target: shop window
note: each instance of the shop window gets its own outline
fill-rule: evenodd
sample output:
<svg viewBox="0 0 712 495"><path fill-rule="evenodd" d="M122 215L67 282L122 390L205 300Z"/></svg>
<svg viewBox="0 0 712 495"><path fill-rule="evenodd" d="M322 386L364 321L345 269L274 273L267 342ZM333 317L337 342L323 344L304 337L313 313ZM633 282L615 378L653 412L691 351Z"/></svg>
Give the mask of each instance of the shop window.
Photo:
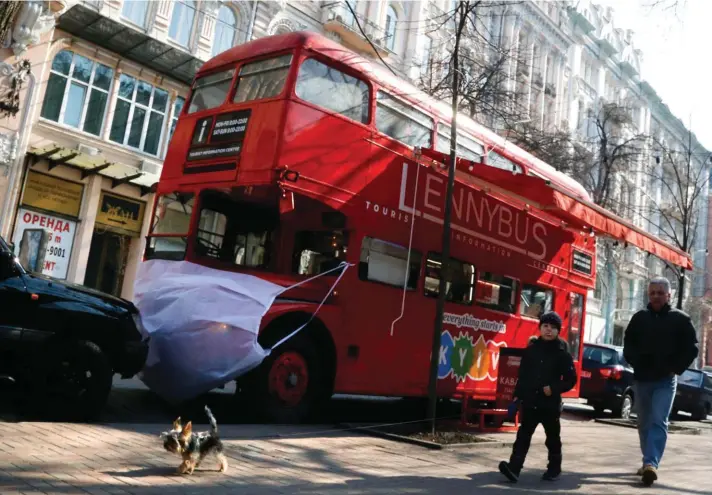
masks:
<svg viewBox="0 0 712 495"><path fill-rule="evenodd" d="M403 143L413 147L430 147L432 140L432 131L434 127L434 122L432 118L411 106L396 99L379 90L377 94L376 126L379 131Z"/></svg>
<svg viewBox="0 0 712 495"><path fill-rule="evenodd" d="M196 11L196 6L194 1L188 0L179 0L173 3L173 10L168 34L171 39L184 46L188 46L191 37Z"/></svg>
<svg viewBox="0 0 712 495"><path fill-rule="evenodd" d="M539 287L535 285L528 284L524 284L521 292L520 301L521 301L520 310L521 315L537 319L543 314L553 310L553 299L554 295L552 290Z"/></svg>
<svg viewBox="0 0 712 495"><path fill-rule="evenodd" d="M238 77L237 87L233 101L237 103L275 97L280 95L284 87L292 60L292 55L288 54L277 57L246 64L241 67Z"/></svg>
<svg viewBox="0 0 712 495"><path fill-rule="evenodd" d="M97 136L101 135L108 100L109 92L114 72L109 67L67 50L62 50L54 58L47 84L41 114L43 118L67 125Z"/></svg>
<svg viewBox="0 0 712 495"><path fill-rule="evenodd" d="M235 70L229 70L201 77L196 80L193 86L193 91L189 108L188 113L194 113L218 107L224 102L230 89Z"/></svg>
<svg viewBox="0 0 712 495"><path fill-rule="evenodd" d="M304 231L296 233L293 263L293 271L300 275L316 275L337 268L345 259L347 250L348 238L347 234L341 231ZM337 275L337 270L332 274Z"/></svg>
<svg viewBox="0 0 712 495"><path fill-rule="evenodd" d="M314 59L306 59L300 67L295 92L299 98L342 115L359 122L367 123L369 116L369 88L365 82L326 65Z"/></svg>
<svg viewBox="0 0 712 495"><path fill-rule="evenodd" d="M168 92L158 88L144 81L122 74L119 81L118 97L110 134L110 140L153 155L158 155L163 132L168 104Z"/></svg>
<svg viewBox="0 0 712 495"><path fill-rule="evenodd" d="M408 264L408 248L379 239L364 237L361 248L359 268L359 275L360 279L391 285L402 289L407 281L407 290L415 290L417 286L421 263L421 253L410 251L410 264Z"/></svg>
<svg viewBox="0 0 712 495"><path fill-rule="evenodd" d="M123 0L122 16L137 25L144 28L146 27L146 23L149 4L150 4L150 0Z"/></svg>
<svg viewBox="0 0 712 495"><path fill-rule="evenodd" d="M451 258L448 264L448 268L445 272L446 288L446 300L452 302L460 304L471 305L474 297L475 273L475 269L474 265L462 262ZM443 275L441 255L436 253L429 253L426 262L424 289L424 295L431 297L437 297L439 294L439 289L440 279Z"/></svg>
<svg viewBox="0 0 712 495"><path fill-rule="evenodd" d="M235 12L232 8L222 5L218 11L216 22L215 34L212 52L213 57L235 46L237 41L237 20Z"/></svg>
<svg viewBox="0 0 712 495"><path fill-rule="evenodd" d="M478 305L487 308L508 313L515 313L517 289L517 281L511 278L504 276L487 272L481 272L478 278L475 293L475 300Z"/></svg>

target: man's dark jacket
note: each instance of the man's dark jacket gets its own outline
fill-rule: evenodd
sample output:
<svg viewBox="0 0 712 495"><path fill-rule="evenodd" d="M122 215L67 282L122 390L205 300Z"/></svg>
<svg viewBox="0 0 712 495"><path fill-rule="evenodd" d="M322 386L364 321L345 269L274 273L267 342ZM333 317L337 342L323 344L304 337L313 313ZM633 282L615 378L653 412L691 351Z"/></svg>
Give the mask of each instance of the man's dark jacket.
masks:
<svg viewBox="0 0 712 495"><path fill-rule="evenodd" d="M645 309L637 312L632 318L626 330L624 340L624 356L626 360L634 369L635 379L642 381L656 381L669 377L673 374L681 375L692 363L698 354L698 342L695 329L689 316L685 313L666 304L659 312L654 311L650 305Z"/></svg>
<svg viewBox="0 0 712 495"><path fill-rule="evenodd" d="M552 341L547 341L541 338L532 338L524 352L520 365L519 376L514 394L522 403L523 407L534 407L538 409L560 410L562 401L561 395L569 391L576 385L577 377L572 357L568 351L568 345L562 340L558 338ZM548 385L552 391L551 396L546 396L543 389Z"/></svg>

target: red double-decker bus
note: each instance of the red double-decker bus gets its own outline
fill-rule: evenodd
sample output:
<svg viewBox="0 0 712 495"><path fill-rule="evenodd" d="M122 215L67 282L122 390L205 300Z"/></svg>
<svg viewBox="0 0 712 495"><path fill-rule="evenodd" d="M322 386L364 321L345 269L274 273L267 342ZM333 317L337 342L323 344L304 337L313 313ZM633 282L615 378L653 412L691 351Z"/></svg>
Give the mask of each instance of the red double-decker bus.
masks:
<svg viewBox="0 0 712 495"><path fill-rule="evenodd" d="M281 420L301 419L317 403L335 393L419 397L426 396L434 317L440 277L447 277L447 299L440 347L438 392L441 397L493 399L501 347L524 347L543 311L556 310L564 319L563 335L577 364L581 357L587 291L595 287L595 234L612 235L680 264L690 263L688 257L592 204L581 185L467 118L459 118L457 178L453 198L451 262L443 271L440 255L451 115L448 108L333 41L314 33L294 33L255 40L217 55L199 70L176 128L157 189L154 224L148 238L145 259L182 260L222 270L247 273L287 287L347 262L352 265L306 329L276 349L259 367L238 380L242 392L269 417ZM282 294L263 319L258 342L266 349L308 320L331 287L337 271Z"/></svg>

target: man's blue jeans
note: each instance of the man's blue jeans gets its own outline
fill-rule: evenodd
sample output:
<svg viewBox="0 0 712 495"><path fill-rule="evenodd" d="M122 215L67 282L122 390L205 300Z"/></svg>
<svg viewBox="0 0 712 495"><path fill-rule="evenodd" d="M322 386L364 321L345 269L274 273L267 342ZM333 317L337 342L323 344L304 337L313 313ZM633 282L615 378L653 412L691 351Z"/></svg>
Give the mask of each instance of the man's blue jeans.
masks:
<svg viewBox="0 0 712 495"><path fill-rule="evenodd" d="M676 392L677 382L677 376L673 376L657 381L635 381L634 388L640 445L643 456L643 465L650 465L657 469L664 453L668 434L669 417L671 412Z"/></svg>

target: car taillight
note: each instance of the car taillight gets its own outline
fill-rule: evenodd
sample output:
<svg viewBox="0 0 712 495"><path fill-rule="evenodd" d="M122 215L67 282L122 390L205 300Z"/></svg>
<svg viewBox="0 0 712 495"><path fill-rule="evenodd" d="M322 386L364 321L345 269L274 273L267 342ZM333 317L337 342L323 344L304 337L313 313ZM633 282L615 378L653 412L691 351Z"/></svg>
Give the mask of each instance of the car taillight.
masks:
<svg viewBox="0 0 712 495"><path fill-rule="evenodd" d="M618 380L622 378L623 372L623 366L614 366L609 368L603 368L599 369L601 376L605 379Z"/></svg>

